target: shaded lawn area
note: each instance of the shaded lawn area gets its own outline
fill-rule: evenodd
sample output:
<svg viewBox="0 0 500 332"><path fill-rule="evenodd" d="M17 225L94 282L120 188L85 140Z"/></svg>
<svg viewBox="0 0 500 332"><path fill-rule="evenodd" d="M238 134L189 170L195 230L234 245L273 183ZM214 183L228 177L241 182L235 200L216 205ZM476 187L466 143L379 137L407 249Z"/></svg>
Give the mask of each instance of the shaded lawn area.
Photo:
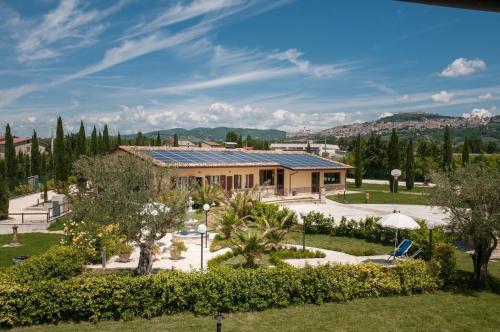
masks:
<svg viewBox="0 0 500 332"><path fill-rule="evenodd" d="M423 205L428 205L427 195L415 194L409 194L399 193L393 194L389 192L370 191L370 196L368 204L402 204ZM346 204L365 204L365 194L364 192L361 193L345 194ZM336 195L330 195L326 197L329 199L340 203L344 203L344 194L338 194Z"/></svg>
<svg viewBox="0 0 500 332"><path fill-rule="evenodd" d="M31 256L45 252L50 247L59 243L63 235L57 234L35 233L26 233L18 235L23 246L8 248L1 246L10 242L12 237L11 235L0 235L0 270L13 265L12 260L14 256L24 255Z"/></svg>
<svg viewBox="0 0 500 332"><path fill-rule="evenodd" d="M358 239L346 237L342 237L319 234L306 234L306 246L315 247L335 251L339 251L356 256L379 255L390 253L389 252L395 248L390 245L386 245L367 241L362 239ZM289 234L286 243L302 245L302 233L298 232L293 232Z"/></svg>
<svg viewBox="0 0 500 332"><path fill-rule="evenodd" d="M386 184L382 184L362 183L362 187L356 187L354 183L348 182L347 185L347 190L364 191L377 191L390 192L390 188L388 183ZM429 193L433 189L430 187L415 186L412 190L407 190L405 185L397 187L400 193Z"/></svg>
<svg viewBox="0 0 500 332"><path fill-rule="evenodd" d="M438 292L431 294L395 297L357 299L344 304L334 303L319 305L307 305L295 306L284 309L274 309L261 312L226 314L222 325L222 331L394 331L398 330L413 331L498 331L500 320L497 309L500 305L500 296L488 292L474 293L461 293ZM61 332L78 331L139 331L215 331L215 321L213 316L196 316L186 313L169 316L164 316L151 319L138 319L131 321L108 321L95 324L90 323L50 325L19 329L12 329L11 331Z"/></svg>

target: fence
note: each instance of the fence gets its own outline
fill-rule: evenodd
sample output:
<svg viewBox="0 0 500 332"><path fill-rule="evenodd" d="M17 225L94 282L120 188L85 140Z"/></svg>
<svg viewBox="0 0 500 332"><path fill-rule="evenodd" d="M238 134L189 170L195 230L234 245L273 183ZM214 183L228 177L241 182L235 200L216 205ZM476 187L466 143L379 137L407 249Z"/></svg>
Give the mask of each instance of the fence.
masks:
<svg viewBox="0 0 500 332"><path fill-rule="evenodd" d="M45 221L48 223L71 212L73 206L69 203L64 203L54 207L48 208L46 212L28 212L8 213L8 216L21 216L21 224L23 224L27 221ZM34 220L29 216L42 216L42 220L38 219Z"/></svg>

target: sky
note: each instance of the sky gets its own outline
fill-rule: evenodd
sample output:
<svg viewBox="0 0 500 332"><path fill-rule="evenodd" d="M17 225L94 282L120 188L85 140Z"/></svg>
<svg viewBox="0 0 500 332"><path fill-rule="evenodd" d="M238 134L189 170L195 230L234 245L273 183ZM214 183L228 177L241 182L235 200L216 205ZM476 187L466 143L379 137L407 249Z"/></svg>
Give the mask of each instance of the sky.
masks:
<svg viewBox="0 0 500 332"><path fill-rule="evenodd" d="M106 123L112 134L156 131L161 129L229 126L234 127L269 128L296 131L306 128L315 131L340 125L374 120L394 113L420 111L456 116L485 116L500 114L500 14L392 1L266 0L149 0L92 1L76 0L0 1L0 127L10 123L15 136L30 135L35 128L40 136L49 137L55 126L57 116L62 116L66 131L76 131L82 119L89 131L94 124L100 130Z"/></svg>

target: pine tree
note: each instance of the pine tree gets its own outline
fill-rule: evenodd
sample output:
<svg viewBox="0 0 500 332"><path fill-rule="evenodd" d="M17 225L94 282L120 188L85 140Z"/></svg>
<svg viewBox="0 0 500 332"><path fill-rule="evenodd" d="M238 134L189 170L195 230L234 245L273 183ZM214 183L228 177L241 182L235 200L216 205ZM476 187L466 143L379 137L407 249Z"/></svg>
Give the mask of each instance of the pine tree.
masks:
<svg viewBox="0 0 500 332"><path fill-rule="evenodd" d="M363 149L362 142L360 134L358 134L355 145L354 155L355 177L355 183L356 187L361 187L362 183L363 171Z"/></svg>
<svg viewBox="0 0 500 332"><path fill-rule="evenodd" d="M405 168L406 178L406 186L407 190L412 190L414 187L415 169L414 158L414 154L413 141L410 139L407 149L406 158Z"/></svg>
<svg viewBox="0 0 500 332"><path fill-rule="evenodd" d="M466 166L469 162L470 146L467 136L465 136L462 153L462 166Z"/></svg>
<svg viewBox="0 0 500 332"><path fill-rule="evenodd" d="M122 145L122 141L121 136L119 131L118 133L116 143L117 147L118 146Z"/></svg>
<svg viewBox="0 0 500 332"><path fill-rule="evenodd" d="M177 133L175 133L173 139L173 146L175 147L179 147L178 137Z"/></svg>
<svg viewBox="0 0 500 332"><path fill-rule="evenodd" d="M135 140L135 144L133 145L139 146L143 146L144 144L144 137L141 131L139 131L136 136Z"/></svg>
<svg viewBox="0 0 500 332"><path fill-rule="evenodd" d="M63 127L62 118L59 116L57 120L56 136L54 144L54 150L53 154L55 177L56 181L61 182L65 182L68 177L67 168L67 164L66 147Z"/></svg>
<svg viewBox="0 0 500 332"><path fill-rule="evenodd" d="M5 159L6 175L8 183L12 186L17 175L17 167L16 152L13 140L13 137L11 133L10 125L7 123L5 133Z"/></svg>
<svg viewBox="0 0 500 332"><path fill-rule="evenodd" d="M157 132L156 140L154 145L157 146L161 146L162 144L160 134L161 133Z"/></svg>
<svg viewBox="0 0 500 332"><path fill-rule="evenodd" d="M91 134L90 149L90 155L92 156L96 156L98 153L98 141L96 127L94 126Z"/></svg>
<svg viewBox="0 0 500 332"><path fill-rule="evenodd" d="M443 157L441 167L443 171L451 171L453 168L453 158L452 141L451 134L449 126L446 126L444 131L443 142L442 155Z"/></svg>
<svg viewBox="0 0 500 332"><path fill-rule="evenodd" d="M76 147L76 156L79 157L86 154L86 139L85 128L82 120L80 126L80 127L77 138Z"/></svg>
<svg viewBox="0 0 500 332"><path fill-rule="evenodd" d="M388 147L388 168L389 174L394 169L400 169L400 160L399 141L398 137L394 128L393 128L390 139ZM390 174L390 188L391 192L398 192L398 181L394 181L394 177Z"/></svg>
<svg viewBox="0 0 500 332"><path fill-rule="evenodd" d="M7 180L6 162L5 161L0 159L0 220L8 219L9 201L9 192Z"/></svg>
<svg viewBox="0 0 500 332"><path fill-rule="evenodd" d="M110 141L108 127L106 123L103 130L102 145L103 149L102 153L107 154L111 152L111 145Z"/></svg>
<svg viewBox="0 0 500 332"><path fill-rule="evenodd" d="M40 175L41 173L41 156L38 139L36 131L34 131L32 136L31 151L31 173L34 175Z"/></svg>

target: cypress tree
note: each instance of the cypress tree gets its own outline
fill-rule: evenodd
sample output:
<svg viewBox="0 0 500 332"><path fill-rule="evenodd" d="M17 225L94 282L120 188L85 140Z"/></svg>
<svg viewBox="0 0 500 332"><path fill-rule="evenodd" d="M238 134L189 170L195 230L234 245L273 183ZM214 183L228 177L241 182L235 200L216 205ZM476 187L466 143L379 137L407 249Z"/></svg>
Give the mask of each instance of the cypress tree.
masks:
<svg viewBox="0 0 500 332"><path fill-rule="evenodd" d="M157 132L157 138L156 136L155 146L161 146L162 144L160 134L161 133Z"/></svg>
<svg viewBox="0 0 500 332"><path fill-rule="evenodd" d="M240 134L237 141L237 146L238 148L242 148L243 146L243 142L242 135Z"/></svg>
<svg viewBox="0 0 500 332"><path fill-rule="evenodd" d="M118 146L122 145L122 141L121 136L119 131L118 134L116 142L117 146Z"/></svg>
<svg viewBox="0 0 500 332"><path fill-rule="evenodd" d="M12 185L17 175L17 164L15 146L14 147L13 137L11 133L10 125L7 123L5 133L5 160L6 174L7 180L11 186Z"/></svg>
<svg viewBox="0 0 500 332"><path fill-rule="evenodd" d="M104 150L103 149L103 141L102 134L99 130L98 139L98 154L103 154Z"/></svg>
<svg viewBox="0 0 500 332"><path fill-rule="evenodd" d="M7 178L6 163L4 160L0 160L0 220L3 220L8 218L9 203L9 191L7 182Z"/></svg>
<svg viewBox="0 0 500 332"><path fill-rule="evenodd" d="M62 182L66 181L68 177L67 168L67 162L66 147L63 126L62 122L62 118L59 116L57 120L56 136L54 146L53 157L55 176L56 181Z"/></svg>
<svg viewBox="0 0 500 332"><path fill-rule="evenodd" d="M83 122L84 121L81 121L80 128L77 136L76 153L77 157L79 157L86 154L86 139L85 128Z"/></svg>
<svg viewBox="0 0 500 332"><path fill-rule="evenodd" d="M466 166L469 162L470 146L467 136L465 136L462 153L462 166Z"/></svg>
<svg viewBox="0 0 500 332"><path fill-rule="evenodd" d="M363 154L362 143L360 134L358 134L355 144L354 156L355 176L355 183L356 187L361 187L362 183L363 169Z"/></svg>
<svg viewBox="0 0 500 332"><path fill-rule="evenodd" d="M31 173L34 175L40 175L41 173L41 156L38 139L36 131L34 131L32 136L31 153Z"/></svg>
<svg viewBox="0 0 500 332"><path fill-rule="evenodd" d="M106 154L111 152L111 145L110 141L108 127L106 123L103 130L102 144L103 148L103 153L105 153Z"/></svg>
<svg viewBox="0 0 500 332"><path fill-rule="evenodd" d="M406 179L406 186L407 190L412 190L414 187L415 170L414 159L414 152L413 143L411 139L410 140L407 148L406 159L405 167Z"/></svg>
<svg viewBox="0 0 500 332"><path fill-rule="evenodd" d="M28 177L32 175L31 166L31 159L29 154L26 154L24 157L25 164L24 162L25 173L26 177Z"/></svg>
<svg viewBox="0 0 500 332"><path fill-rule="evenodd" d="M312 153L312 151L310 143L308 141L306 148L306 152L308 153Z"/></svg>
<svg viewBox="0 0 500 332"><path fill-rule="evenodd" d="M91 134L90 149L90 155L92 156L96 156L98 153L98 143L96 127L94 126Z"/></svg>
<svg viewBox="0 0 500 332"><path fill-rule="evenodd" d="M173 146L175 147L179 147L178 138L177 132L176 134L175 132L173 139Z"/></svg>
<svg viewBox="0 0 500 332"><path fill-rule="evenodd" d="M394 181L393 176L389 173L394 169L400 169L400 160L399 141L398 137L394 128L393 128L389 142L388 149L388 167L390 184L390 188L391 192L398 192L398 181Z"/></svg>
<svg viewBox="0 0 500 332"><path fill-rule="evenodd" d="M24 179L26 178L25 169L25 161L24 154L21 152L20 151L17 155L17 174L16 178L19 179Z"/></svg>
<svg viewBox="0 0 500 332"><path fill-rule="evenodd" d="M442 155L443 157L441 167L443 171L451 171L453 167L453 160L452 141L451 134L449 126L446 126L444 131L443 142Z"/></svg>

